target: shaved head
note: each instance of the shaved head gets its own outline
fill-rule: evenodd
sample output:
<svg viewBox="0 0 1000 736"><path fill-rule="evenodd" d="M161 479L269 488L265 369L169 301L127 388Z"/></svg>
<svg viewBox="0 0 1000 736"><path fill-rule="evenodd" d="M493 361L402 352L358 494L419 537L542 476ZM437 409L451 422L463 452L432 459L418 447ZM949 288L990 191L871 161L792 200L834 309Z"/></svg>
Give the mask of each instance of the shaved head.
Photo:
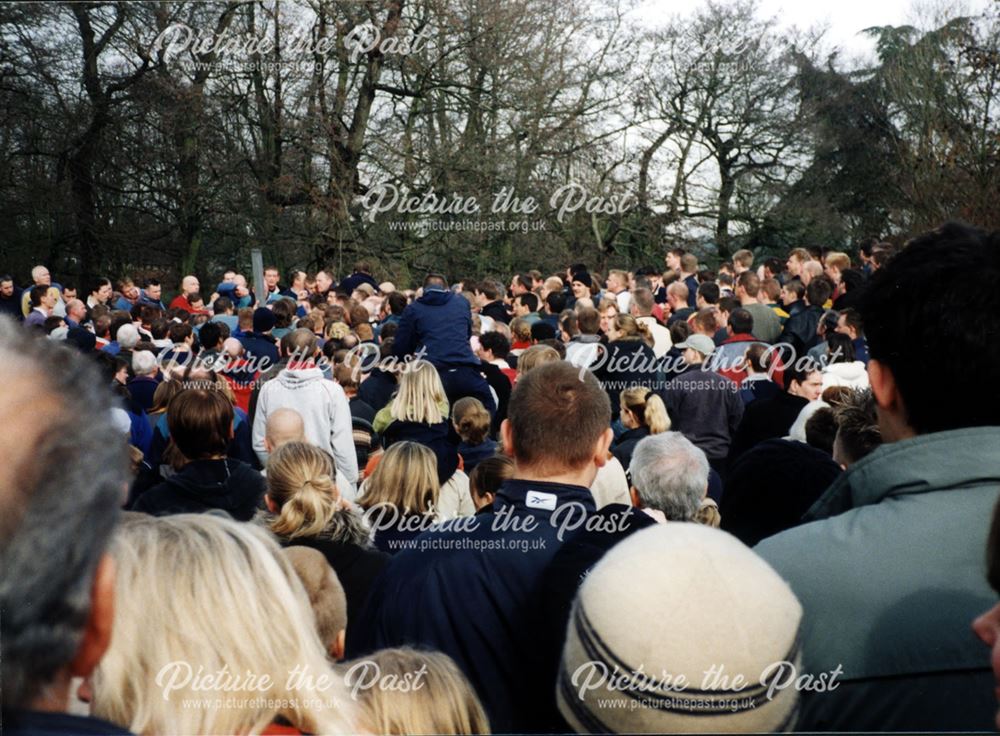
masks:
<svg viewBox="0 0 1000 736"><path fill-rule="evenodd" d="M265 433L265 449L270 453L282 445L292 441L301 442L306 442L304 422L300 414L291 408L279 408L267 417Z"/></svg>

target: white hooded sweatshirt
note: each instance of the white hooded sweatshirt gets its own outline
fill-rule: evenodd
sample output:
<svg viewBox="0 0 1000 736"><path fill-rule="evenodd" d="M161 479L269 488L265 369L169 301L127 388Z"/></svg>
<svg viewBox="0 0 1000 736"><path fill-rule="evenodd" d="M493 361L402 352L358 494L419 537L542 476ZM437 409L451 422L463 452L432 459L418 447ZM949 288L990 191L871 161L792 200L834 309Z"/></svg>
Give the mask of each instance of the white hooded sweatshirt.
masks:
<svg viewBox="0 0 1000 736"><path fill-rule="evenodd" d="M337 471L350 484L350 488L340 488L341 495L348 500L354 501L359 476L349 403L341 385L325 378L321 369L314 367L293 370L283 369L276 378L265 383L260 390L253 427L253 447L262 463L266 464L267 455L264 441L268 416L279 408L288 408L300 413L304 423L306 441L331 452L335 460Z"/></svg>

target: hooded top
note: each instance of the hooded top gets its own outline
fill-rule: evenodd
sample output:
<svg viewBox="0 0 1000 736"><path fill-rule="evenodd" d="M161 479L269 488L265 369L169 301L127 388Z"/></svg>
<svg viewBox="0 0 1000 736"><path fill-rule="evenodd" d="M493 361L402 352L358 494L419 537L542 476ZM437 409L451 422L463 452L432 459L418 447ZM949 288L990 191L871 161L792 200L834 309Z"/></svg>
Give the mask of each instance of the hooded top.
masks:
<svg viewBox="0 0 1000 736"><path fill-rule="evenodd" d="M833 363L825 366L822 372L822 390L832 386L843 386L860 389L865 389L869 387L869 382L866 364L859 359L852 362Z"/></svg>
<svg viewBox="0 0 1000 736"><path fill-rule="evenodd" d="M159 516L182 513L198 513L218 509L226 512L238 521L247 521L251 519L260 505L265 491L265 482L263 476L246 463L230 458L222 460L196 460L189 463L179 472L140 495L133 505L133 510Z"/></svg>
<svg viewBox="0 0 1000 736"><path fill-rule="evenodd" d="M972 631L970 622L998 599L986 581L984 559L990 522L1000 487L1000 427L975 427L927 434L882 445L839 477L803 517L804 524L762 541L755 550L789 582L805 609L802 650L804 672L829 672L841 664L840 687L827 693L802 693L803 711L798 730L961 731L992 731L997 706L988 650Z"/></svg>
<svg viewBox="0 0 1000 736"><path fill-rule="evenodd" d="M472 324L470 306L464 297L457 296L450 291L438 288L427 288L421 297L406 307L400 319L394 342L394 355L399 358L415 353L422 346L425 351L424 358L436 366L479 365L480 361L473 353L469 340L472 334Z"/></svg>

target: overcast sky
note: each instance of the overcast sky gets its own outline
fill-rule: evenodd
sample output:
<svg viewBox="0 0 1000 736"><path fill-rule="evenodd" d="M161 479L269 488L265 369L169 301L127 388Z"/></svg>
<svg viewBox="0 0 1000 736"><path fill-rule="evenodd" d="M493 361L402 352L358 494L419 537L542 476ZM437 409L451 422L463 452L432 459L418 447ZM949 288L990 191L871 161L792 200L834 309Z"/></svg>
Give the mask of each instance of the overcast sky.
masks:
<svg viewBox="0 0 1000 736"><path fill-rule="evenodd" d="M829 3L804 0L760 0L762 15L777 17L781 25L805 28L820 24L828 25L827 42L829 46L839 46L843 51L842 58L874 58L874 41L859 33L862 29L874 26L911 24L918 25L918 8L932 6L935 0L835 0ZM644 0L636 12L637 17L653 24L674 14L689 15L702 3L690 0ZM958 14L960 8L971 14L982 12L992 0L968 0L948 1L942 0L936 4L946 6L951 14Z"/></svg>

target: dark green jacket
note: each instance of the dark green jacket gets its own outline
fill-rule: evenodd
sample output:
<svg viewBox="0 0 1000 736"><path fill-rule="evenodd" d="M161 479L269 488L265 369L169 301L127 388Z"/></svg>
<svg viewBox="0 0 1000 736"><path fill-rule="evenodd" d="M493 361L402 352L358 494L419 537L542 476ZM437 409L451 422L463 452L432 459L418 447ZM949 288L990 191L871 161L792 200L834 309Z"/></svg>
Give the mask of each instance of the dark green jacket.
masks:
<svg viewBox="0 0 1000 736"><path fill-rule="evenodd" d="M812 674L843 668L838 689L822 694L803 693L799 730L993 730L996 702L988 648L972 633L971 620L998 601L985 579L985 547L992 513L1000 490L1000 426L935 433L885 445L854 465L829 488L804 517L811 522L764 540L754 549L788 581L803 605L803 668Z"/></svg>

